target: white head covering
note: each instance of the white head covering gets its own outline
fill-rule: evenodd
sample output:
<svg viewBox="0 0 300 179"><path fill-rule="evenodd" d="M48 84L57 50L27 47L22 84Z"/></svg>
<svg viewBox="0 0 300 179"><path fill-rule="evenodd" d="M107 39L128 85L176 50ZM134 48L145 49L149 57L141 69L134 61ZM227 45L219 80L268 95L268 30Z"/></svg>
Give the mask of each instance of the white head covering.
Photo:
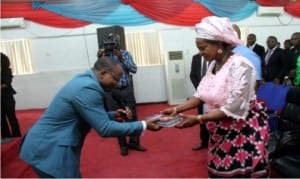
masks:
<svg viewBox="0 0 300 179"><path fill-rule="evenodd" d="M202 21L195 26L196 30L196 37L199 38L211 40L221 41L235 46L239 44L242 44L242 42L238 37L237 33L236 32L233 28L233 24L231 22L228 18L224 18L213 16L210 16L203 18Z"/></svg>

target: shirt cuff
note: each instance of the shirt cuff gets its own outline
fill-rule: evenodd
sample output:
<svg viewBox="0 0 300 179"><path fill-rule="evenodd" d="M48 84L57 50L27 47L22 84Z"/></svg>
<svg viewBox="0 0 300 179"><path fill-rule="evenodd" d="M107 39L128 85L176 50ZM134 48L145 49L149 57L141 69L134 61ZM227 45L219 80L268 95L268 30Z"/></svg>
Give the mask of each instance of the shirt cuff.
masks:
<svg viewBox="0 0 300 179"><path fill-rule="evenodd" d="M145 131L147 127L147 125L145 121L141 121L143 126L143 131Z"/></svg>

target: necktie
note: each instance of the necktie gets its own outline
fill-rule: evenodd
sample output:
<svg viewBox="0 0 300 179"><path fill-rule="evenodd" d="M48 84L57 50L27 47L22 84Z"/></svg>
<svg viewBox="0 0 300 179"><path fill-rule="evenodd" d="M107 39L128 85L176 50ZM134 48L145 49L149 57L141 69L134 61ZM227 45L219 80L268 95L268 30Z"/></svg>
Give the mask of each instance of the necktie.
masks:
<svg viewBox="0 0 300 179"><path fill-rule="evenodd" d="M268 50L268 51L265 57L265 64L267 65L269 61L270 57L272 54L272 50Z"/></svg>
<svg viewBox="0 0 300 179"><path fill-rule="evenodd" d="M207 66L207 61L203 59L202 58L202 63L201 76L202 77L206 74Z"/></svg>

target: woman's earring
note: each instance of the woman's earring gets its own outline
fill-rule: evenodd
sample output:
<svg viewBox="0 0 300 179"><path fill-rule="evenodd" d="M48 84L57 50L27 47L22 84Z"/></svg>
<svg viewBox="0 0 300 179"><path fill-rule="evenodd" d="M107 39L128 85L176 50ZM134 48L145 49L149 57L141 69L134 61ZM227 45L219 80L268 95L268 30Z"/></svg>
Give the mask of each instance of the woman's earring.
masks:
<svg viewBox="0 0 300 179"><path fill-rule="evenodd" d="M223 50L222 49L218 49L217 52L218 54L222 54L223 52Z"/></svg>

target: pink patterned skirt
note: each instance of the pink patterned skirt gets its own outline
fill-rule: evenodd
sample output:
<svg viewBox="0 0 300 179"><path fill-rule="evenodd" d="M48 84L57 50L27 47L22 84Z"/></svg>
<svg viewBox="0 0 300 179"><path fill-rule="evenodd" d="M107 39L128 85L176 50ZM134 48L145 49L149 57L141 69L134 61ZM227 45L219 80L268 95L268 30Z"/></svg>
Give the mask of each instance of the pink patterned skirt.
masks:
<svg viewBox="0 0 300 179"><path fill-rule="evenodd" d="M256 101L252 101L249 113L246 120L242 119L237 120L232 118L227 118L217 122L208 122L207 125L210 135L208 150L208 170L210 177L245 177L249 178L268 177L269 173L268 150L267 149L269 127L268 126L268 115L265 113L266 109L265 105Z"/></svg>

